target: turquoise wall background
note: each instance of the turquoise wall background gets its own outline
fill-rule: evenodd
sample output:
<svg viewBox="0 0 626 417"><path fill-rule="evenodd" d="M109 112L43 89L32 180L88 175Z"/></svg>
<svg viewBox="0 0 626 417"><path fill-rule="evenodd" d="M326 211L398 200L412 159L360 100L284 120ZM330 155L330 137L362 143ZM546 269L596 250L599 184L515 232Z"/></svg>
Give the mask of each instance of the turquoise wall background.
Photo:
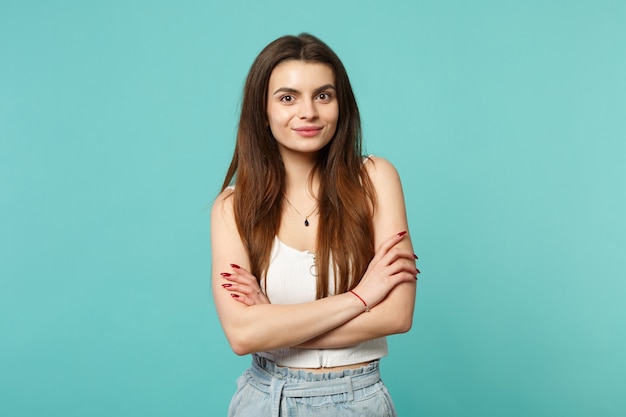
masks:
<svg viewBox="0 0 626 417"><path fill-rule="evenodd" d="M362 111L367 151L393 160L404 181L412 234L422 269L412 332L390 338L391 355L383 361L383 373L401 416L625 416L626 327L624 255L626 246L626 3L620 1L327 1L300 3L284 1L100 1L3 1L0 9L0 415L9 417L52 416L224 416L236 378L250 362L231 353L219 327L210 292L209 206L216 195L232 151L243 80L254 57L266 43L283 34L310 31L330 43L346 64Z"/></svg>

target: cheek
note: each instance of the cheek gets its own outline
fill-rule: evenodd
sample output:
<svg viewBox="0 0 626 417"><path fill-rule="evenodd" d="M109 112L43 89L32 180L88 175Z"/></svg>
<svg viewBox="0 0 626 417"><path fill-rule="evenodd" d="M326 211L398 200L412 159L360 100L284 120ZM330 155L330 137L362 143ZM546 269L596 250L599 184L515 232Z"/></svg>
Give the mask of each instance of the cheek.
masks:
<svg viewBox="0 0 626 417"><path fill-rule="evenodd" d="M279 124L276 119L275 115L268 115L267 122L268 127L273 131L279 127Z"/></svg>
<svg viewBox="0 0 626 417"><path fill-rule="evenodd" d="M339 110L338 105L335 105L333 108L329 109L329 111L328 116L329 120L333 120L335 124L337 124L339 116Z"/></svg>
<svg viewBox="0 0 626 417"><path fill-rule="evenodd" d="M288 112L284 109L272 109L272 111L268 113L268 122L272 125L281 125L285 123L289 120L289 116Z"/></svg>
<svg viewBox="0 0 626 417"><path fill-rule="evenodd" d="M334 129L336 129L338 123L339 113L338 115L338 110L336 110L329 113L329 117L327 119L329 122L330 123L334 125Z"/></svg>
<svg viewBox="0 0 626 417"><path fill-rule="evenodd" d="M332 128L331 135L333 138L336 133L337 129L337 124L336 121Z"/></svg>
<svg viewBox="0 0 626 417"><path fill-rule="evenodd" d="M287 126L288 122L287 118L285 116L283 112L272 111L274 112L268 113L267 120L267 124L274 138L278 137L282 137L284 131Z"/></svg>

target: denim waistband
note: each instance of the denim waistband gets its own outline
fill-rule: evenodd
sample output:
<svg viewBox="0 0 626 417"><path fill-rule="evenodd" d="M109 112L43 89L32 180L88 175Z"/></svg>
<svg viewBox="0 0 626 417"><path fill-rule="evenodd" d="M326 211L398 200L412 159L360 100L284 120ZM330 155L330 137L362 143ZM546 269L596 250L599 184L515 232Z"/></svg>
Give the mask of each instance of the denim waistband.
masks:
<svg viewBox="0 0 626 417"><path fill-rule="evenodd" d="M380 381L379 362L374 361L360 368L324 373L314 373L301 370L295 370L277 365L271 361L253 354L253 361L250 372L258 384L257 387L262 389L271 394L276 394L280 397L308 397L346 393L350 399L354 391L371 386Z"/></svg>

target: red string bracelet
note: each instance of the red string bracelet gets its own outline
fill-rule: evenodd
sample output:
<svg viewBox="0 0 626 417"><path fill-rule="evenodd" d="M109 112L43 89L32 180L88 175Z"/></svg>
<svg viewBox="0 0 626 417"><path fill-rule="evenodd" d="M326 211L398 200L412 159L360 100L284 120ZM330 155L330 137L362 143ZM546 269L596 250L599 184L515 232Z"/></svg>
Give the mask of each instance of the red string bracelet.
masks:
<svg viewBox="0 0 626 417"><path fill-rule="evenodd" d="M367 304L364 299L360 297L357 293L351 290L348 291L353 294L355 296L364 304L365 308L365 312L369 312L370 310L369 306Z"/></svg>

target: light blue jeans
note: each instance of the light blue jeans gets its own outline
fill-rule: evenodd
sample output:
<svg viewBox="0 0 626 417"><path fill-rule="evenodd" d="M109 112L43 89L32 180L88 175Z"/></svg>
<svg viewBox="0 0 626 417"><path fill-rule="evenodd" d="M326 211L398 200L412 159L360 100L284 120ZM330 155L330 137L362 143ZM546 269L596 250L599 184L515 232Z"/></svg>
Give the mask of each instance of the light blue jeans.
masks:
<svg viewBox="0 0 626 417"><path fill-rule="evenodd" d="M237 391L230 402L228 417L318 417L322 416L335 417L396 417L396 413L388 392L380 377L378 360L366 366L353 370L348 370L320 374L281 367L266 359L253 354L252 366L237 380Z"/></svg>

